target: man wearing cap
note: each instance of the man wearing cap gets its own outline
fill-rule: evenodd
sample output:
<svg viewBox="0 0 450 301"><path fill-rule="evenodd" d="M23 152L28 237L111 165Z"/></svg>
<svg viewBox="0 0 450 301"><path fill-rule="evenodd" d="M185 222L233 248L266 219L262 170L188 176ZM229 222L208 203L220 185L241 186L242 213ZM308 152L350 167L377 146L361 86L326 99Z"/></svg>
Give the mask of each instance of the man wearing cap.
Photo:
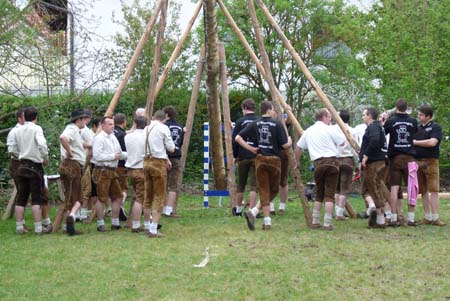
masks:
<svg viewBox="0 0 450 301"><path fill-rule="evenodd" d="M51 227L43 227L41 220L41 207L43 204L42 195L44 170L43 165L48 163L48 149L46 140L44 136L42 128L36 124L38 113L34 107L25 108L24 115L25 121L24 125L17 128L14 138L13 144L17 149L19 156L20 163L17 174L18 195L15 208L16 222L16 234L23 234L27 232L24 227L24 213L30 194L31 194L32 211L34 219L35 233L38 235L51 232Z"/></svg>
<svg viewBox="0 0 450 301"><path fill-rule="evenodd" d="M76 234L75 227L75 216L81 205L82 195L81 182L84 166L86 162L86 155L81 134L81 130L85 127L87 120L91 117L82 109L78 109L72 112L70 122L65 128L63 132L60 136L60 142L61 162L59 168L59 172L63 184L65 196L64 205L64 213L63 217L66 221L65 232L71 236Z"/></svg>
<svg viewBox="0 0 450 301"><path fill-rule="evenodd" d="M117 139L114 135L114 123L113 118L109 116L104 116L101 121L101 125L102 131L95 136L93 142L93 156L92 161L95 166L93 170L92 178L96 186L98 200L96 204L97 224L97 230L100 232L107 232L104 223L104 206L110 197L112 204L112 230L119 230L121 227L119 221L119 214L123 195L119 181L119 177L116 171L119 159L126 160L126 152L122 152L121 147Z"/></svg>

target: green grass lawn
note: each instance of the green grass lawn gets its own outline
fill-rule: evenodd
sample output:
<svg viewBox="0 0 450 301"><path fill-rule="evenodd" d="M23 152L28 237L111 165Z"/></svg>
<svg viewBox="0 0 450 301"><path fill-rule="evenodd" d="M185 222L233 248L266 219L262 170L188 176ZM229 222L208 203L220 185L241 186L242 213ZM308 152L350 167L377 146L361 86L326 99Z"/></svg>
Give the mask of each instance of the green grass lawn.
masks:
<svg viewBox="0 0 450 301"><path fill-rule="evenodd" d="M182 217L178 219L162 218L164 239L149 239L145 234L133 234L128 230L105 233L97 233L95 224L76 226L85 233L79 236L69 237L60 233L37 237L32 232L22 236L15 235L15 223L13 219L0 222L0 299L5 300L237 300L450 300L450 245L449 240L450 226L440 228L435 226L403 227L395 229L375 230L367 229L367 220L357 219L336 223L336 231L310 230L306 228L299 200L288 203L286 215L273 217L271 231L261 231L262 220L258 218L256 231L249 232L244 218L231 217L227 208L202 209L202 196L182 195L178 212ZM450 221L450 200L441 200L441 220ZM201 262L205 255L205 248L209 248L210 260L205 268L196 268L192 266ZM351 199L356 210L362 210L362 199ZM27 225L32 226L31 211L27 209ZM423 218L422 209L418 208L416 216L419 221ZM211 205L217 207L217 200L211 199Z"/></svg>

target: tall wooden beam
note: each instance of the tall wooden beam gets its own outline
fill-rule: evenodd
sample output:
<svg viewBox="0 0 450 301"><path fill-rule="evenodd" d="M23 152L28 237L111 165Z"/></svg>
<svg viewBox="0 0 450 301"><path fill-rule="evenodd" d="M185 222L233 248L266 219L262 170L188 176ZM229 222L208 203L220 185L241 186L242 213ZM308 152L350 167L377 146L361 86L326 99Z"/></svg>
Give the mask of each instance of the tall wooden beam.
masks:
<svg viewBox="0 0 450 301"><path fill-rule="evenodd" d="M272 99L276 102L280 102L276 91L278 91L275 84L270 67L270 63L269 58L266 51L262 34L260 29L259 22L256 15L256 11L254 5L253 0L248 0L248 4L250 16L252 20L255 36L257 41L266 75L266 80L269 86ZM312 217L311 212L308 201L305 195L303 185L300 179L300 173L298 168L292 170L296 176L294 177L297 190L300 194L301 202L303 209L306 222L309 227L312 223ZM292 164L295 160L294 153L292 148L289 148L288 154L291 165L292 168ZM281 119L281 112L278 108L278 115ZM285 128L286 132L287 132L286 126Z"/></svg>
<svg viewBox="0 0 450 301"><path fill-rule="evenodd" d="M247 40L241 31L228 10L224 4L222 0L217 0L217 1L228 22L235 33L244 47L247 51L255 65L257 69L266 81L267 81L266 73L263 66L254 52L251 47ZM275 91L277 98L281 105L286 111L285 111L288 115L296 132L300 135L304 132L294 114L288 109L288 105L285 100L280 91L277 88Z"/></svg>
<svg viewBox="0 0 450 301"><path fill-rule="evenodd" d="M150 120L153 112L153 105L156 98L156 87L158 80L162 48L164 40L164 33L166 25L167 14L168 4L168 0L163 0L160 15L158 31L157 41L154 48L153 57L152 69L147 98L146 107L146 113L148 120Z"/></svg>
<svg viewBox="0 0 450 301"><path fill-rule="evenodd" d="M144 47L148 40L151 31L155 23L159 13L161 9L162 3L165 0L159 0L157 3L153 13L139 42L137 46L129 63L120 83L113 97L105 114L105 116L112 116L122 93L126 86L133 70Z"/></svg>
<svg viewBox="0 0 450 301"><path fill-rule="evenodd" d="M262 0L256 0L258 4L264 13L267 19L278 34L286 47L305 76L315 90L320 99L325 106L330 112L343 132L349 142L352 146L356 152L359 152L359 147L337 112L333 105L314 78L309 70L295 49L287 38L284 33L271 14L265 5Z"/></svg>
<svg viewBox="0 0 450 301"><path fill-rule="evenodd" d="M155 92L155 97L156 97L161 89L168 74L172 67L174 62L179 55L181 51L181 49L195 22L199 14L200 10L202 6L202 1L204 0L199 0L195 9L193 15L190 20L178 42L169 60L158 81Z"/></svg>
<svg viewBox="0 0 450 301"><path fill-rule="evenodd" d="M226 58L225 49L223 43L218 43L219 55L220 81L221 79L222 105L224 121L225 142L227 159L227 166L228 188L230 195L230 211L236 204L236 184L235 178L233 157L232 140L232 123L230 115L230 107L228 93L227 73Z"/></svg>
<svg viewBox="0 0 450 301"><path fill-rule="evenodd" d="M181 187L183 179L184 170L190 142L194 120L196 108L200 87L205 61L205 46L203 45L200 52L199 59L197 65L197 70L192 91L185 127L186 131L184 134L183 144L181 150L181 154L182 154L180 163L181 165L181 172L177 180L177 187ZM177 201L174 210L176 214Z"/></svg>

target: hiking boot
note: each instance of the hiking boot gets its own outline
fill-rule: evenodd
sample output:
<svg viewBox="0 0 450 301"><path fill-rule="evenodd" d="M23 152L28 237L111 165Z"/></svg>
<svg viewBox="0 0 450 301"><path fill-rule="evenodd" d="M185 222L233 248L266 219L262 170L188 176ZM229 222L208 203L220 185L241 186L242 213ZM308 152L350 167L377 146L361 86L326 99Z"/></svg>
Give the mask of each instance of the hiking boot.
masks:
<svg viewBox="0 0 450 301"><path fill-rule="evenodd" d="M447 224L443 222L439 219L436 220L431 222L431 225L440 226L444 226Z"/></svg>
<svg viewBox="0 0 450 301"><path fill-rule="evenodd" d="M267 225L263 224L262 226L262 230L270 230L271 229L271 225Z"/></svg>
<svg viewBox="0 0 450 301"><path fill-rule="evenodd" d="M270 211L270 215L276 215L276 211L274 210L272 211Z"/></svg>
<svg viewBox="0 0 450 301"><path fill-rule="evenodd" d="M48 233L52 232L53 228L53 226L51 223L47 225L42 225L43 229L47 229L46 231L50 232Z"/></svg>
<svg viewBox="0 0 450 301"><path fill-rule="evenodd" d="M28 230L24 228L23 228L19 230L16 230L16 234L20 235L24 235L24 234L28 233Z"/></svg>
<svg viewBox="0 0 450 301"><path fill-rule="evenodd" d="M121 225L111 225L111 230L119 230L123 227Z"/></svg>
<svg viewBox="0 0 450 301"><path fill-rule="evenodd" d="M432 225L433 221L431 220L427 220L429 219L424 218L421 223L421 224L426 225Z"/></svg>
<svg viewBox="0 0 450 301"><path fill-rule="evenodd" d="M159 232L155 233L157 234L149 232L148 237L151 238L160 238L165 237L165 235Z"/></svg>
<svg viewBox="0 0 450 301"><path fill-rule="evenodd" d="M109 232L109 229L108 231L104 225L100 225L102 226L97 226L97 231L100 232Z"/></svg>
<svg viewBox="0 0 450 301"><path fill-rule="evenodd" d="M392 221L388 223L387 226L388 227L394 227L392 228L400 227L400 225L398 221Z"/></svg>
<svg viewBox="0 0 450 301"><path fill-rule="evenodd" d="M133 233L140 233L144 231L144 229L140 228L132 228L131 231Z"/></svg>
<svg viewBox="0 0 450 301"><path fill-rule="evenodd" d="M309 228L314 230L319 229L323 228L322 227L320 223L316 223L318 224L311 224L309 227Z"/></svg>
<svg viewBox="0 0 450 301"><path fill-rule="evenodd" d="M415 227L419 225L416 221L408 221L407 226Z"/></svg>
<svg viewBox="0 0 450 301"><path fill-rule="evenodd" d="M369 217L370 216L368 216L366 211L361 212L357 213L357 217L361 219L365 219Z"/></svg>
<svg viewBox="0 0 450 301"><path fill-rule="evenodd" d="M283 209L279 209L278 211L278 215L284 215L285 214L285 210Z"/></svg>
<svg viewBox="0 0 450 301"><path fill-rule="evenodd" d="M248 228L252 231L256 230L255 229L255 224L254 226L255 221L255 217L253 215L251 211L246 211L244 214L246 219Z"/></svg>
<svg viewBox="0 0 450 301"><path fill-rule="evenodd" d="M331 231L335 229L333 225L329 224L331 225L321 227L323 228L323 230Z"/></svg>
<svg viewBox="0 0 450 301"><path fill-rule="evenodd" d="M348 219L344 216L336 216L335 220L336 218L336 221L344 221Z"/></svg>
<svg viewBox="0 0 450 301"><path fill-rule="evenodd" d="M384 229L386 228L386 224L380 224L376 223L375 225L371 226L370 226L367 228L374 229Z"/></svg>
<svg viewBox="0 0 450 301"><path fill-rule="evenodd" d="M74 216L68 215L70 216L67 216L66 220L67 234L70 235L74 235L75 233L75 221L73 217Z"/></svg>

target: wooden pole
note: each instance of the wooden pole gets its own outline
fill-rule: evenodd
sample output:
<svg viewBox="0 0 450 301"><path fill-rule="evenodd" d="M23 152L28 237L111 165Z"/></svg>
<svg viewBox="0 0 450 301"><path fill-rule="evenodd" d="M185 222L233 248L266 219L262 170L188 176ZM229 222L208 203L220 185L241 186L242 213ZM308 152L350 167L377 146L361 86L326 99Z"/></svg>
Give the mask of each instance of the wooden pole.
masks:
<svg viewBox="0 0 450 301"><path fill-rule="evenodd" d="M169 60L158 81L155 91L155 97L156 97L161 89L168 74L172 67L174 62L180 53L183 45L192 28L193 25L198 16L202 6L202 0L199 0L196 7L194 11L194 13L180 39L175 48Z"/></svg>
<svg viewBox="0 0 450 301"><path fill-rule="evenodd" d="M14 213L13 210L16 197L18 192L16 187L14 183L13 184L13 191L9 200L6 208L2 217L2 220L5 220L12 217Z"/></svg>
<svg viewBox="0 0 450 301"><path fill-rule="evenodd" d="M258 20L256 15L256 11L254 5L253 0L248 0L248 4L250 16L252 20L253 25L255 34L262 59L263 65L266 75L266 80L269 85L270 91L272 98L275 102L279 102L279 98L276 92L278 90L273 79L272 73L270 67L270 62L265 48L263 39ZM312 217L311 212L308 201L305 195L303 185L300 179L300 173L299 169L293 169L294 175L295 184L300 196L306 222L309 227L312 223ZM292 164L295 160L293 149L289 147L288 153L292 168ZM278 110L278 117L282 119L281 112L282 111ZM285 128L285 129L287 133L287 129Z"/></svg>
<svg viewBox="0 0 450 301"><path fill-rule="evenodd" d="M129 63L121 81L113 97L105 114L105 116L112 116L122 93L127 84L133 70L144 47L148 40L151 31L156 21L156 19L161 9L162 3L165 0L159 0L156 6L151 18L148 23L144 32L137 46Z"/></svg>
<svg viewBox="0 0 450 301"><path fill-rule="evenodd" d="M238 37L242 44L249 54L252 60L260 73L267 82L266 72L262 64L260 63L258 58L252 49L250 45L232 17L222 0L217 0L217 1L223 12L228 22L235 33ZM291 121L294 128L299 135L303 134L303 130L300 125L298 121L291 111L288 110L288 106L282 95L277 88L274 90L281 105L285 110Z"/></svg>
<svg viewBox="0 0 450 301"><path fill-rule="evenodd" d="M332 104L328 98L314 78L295 49L287 38L284 33L275 20L267 8L261 0L256 0L258 4L263 11L266 17L272 26L278 33L285 46L288 50L307 79L315 90L320 99L325 106L330 112L343 132L349 142L356 152L358 153L360 149L358 145L354 139Z"/></svg>
<svg viewBox="0 0 450 301"><path fill-rule="evenodd" d="M187 129L184 135L183 143L181 151L182 155L180 165L181 163L181 172L177 180L177 187L181 187L183 181L183 177L185 165L191 137L194 119L198 97L200 88L201 80L205 62L205 47L206 46L202 45L197 66L197 70L192 91L187 117L185 128ZM174 208L174 214L176 214L177 201ZM177 196L178 199L178 193Z"/></svg>
<svg viewBox="0 0 450 301"><path fill-rule="evenodd" d="M166 25L167 12L168 6L168 0L162 0L163 2L161 9L159 22L158 35L156 44L154 48L153 57L152 71L149 85L146 106L145 110L148 120L150 120L153 112L153 105L155 101L156 97L156 87L158 79L160 64L162 48L164 40L164 33Z"/></svg>
<svg viewBox="0 0 450 301"><path fill-rule="evenodd" d="M228 95L227 76L226 56L225 52L224 43L218 43L219 57L219 63L221 84L222 92L222 105L224 120L225 144L226 147L227 161L228 189L230 193L230 212L232 212L232 208L236 206L236 185L234 169L232 142L232 123L230 115L230 107Z"/></svg>

